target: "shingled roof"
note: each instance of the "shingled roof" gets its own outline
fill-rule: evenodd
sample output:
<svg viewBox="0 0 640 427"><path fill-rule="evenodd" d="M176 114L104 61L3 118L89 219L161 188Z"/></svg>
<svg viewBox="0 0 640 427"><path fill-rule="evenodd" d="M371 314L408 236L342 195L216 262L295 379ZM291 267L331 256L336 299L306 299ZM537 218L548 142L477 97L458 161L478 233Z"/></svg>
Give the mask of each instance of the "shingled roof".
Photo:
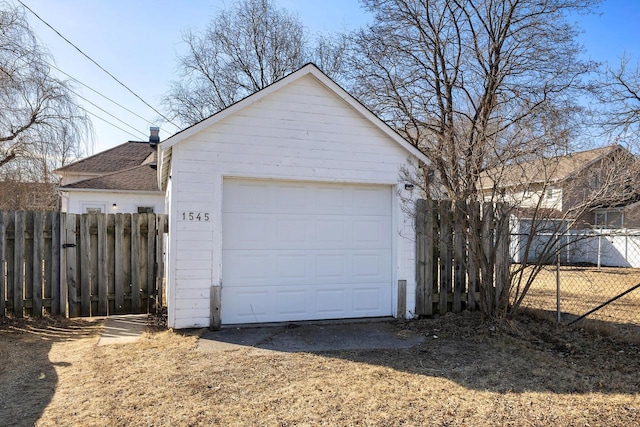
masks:
<svg viewBox="0 0 640 427"><path fill-rule="evenodd" d="M157 182L156 171L152 169L149 163L144 164L121 170L97 177L76 182L60 187L61 190L70 189L89 189L112 190L143 191L159 191Z"/></svg>
<svg viewBox="0 0 640 427"><path fill-rule="evenodd" d="M612 145L550 158L532 160L488 170L483 173L480 178L482 188L493 188L493 177L500 177L501 185L506 186L528 183L560 182L571 177L590 166L599 160L618 151L626 153L623 147L616 145Z"/></svg>
<svg viewBox="0 0 640 427"><path fill-rule="evenodd" d="M105 174L130 168L154 161L156 151L148 142L140 141L129 141L112 148L77 161L57 169L56 172L77 172L101 174Z"/></svg>

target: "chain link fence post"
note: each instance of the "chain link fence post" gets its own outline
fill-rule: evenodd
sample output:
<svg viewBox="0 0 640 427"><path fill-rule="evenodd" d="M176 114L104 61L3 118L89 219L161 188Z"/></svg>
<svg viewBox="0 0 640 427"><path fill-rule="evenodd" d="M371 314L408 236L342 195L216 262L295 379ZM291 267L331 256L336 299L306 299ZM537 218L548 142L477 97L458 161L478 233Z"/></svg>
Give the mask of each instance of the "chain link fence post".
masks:
<svg viewBox="0 0 640 427"><path fill-rule="evenodd" d="M556 305L557 319L557 323L560 324L561 322L561 310L560 287L560 271L561 259L560 250L557 251L556 275Z"/></svg>

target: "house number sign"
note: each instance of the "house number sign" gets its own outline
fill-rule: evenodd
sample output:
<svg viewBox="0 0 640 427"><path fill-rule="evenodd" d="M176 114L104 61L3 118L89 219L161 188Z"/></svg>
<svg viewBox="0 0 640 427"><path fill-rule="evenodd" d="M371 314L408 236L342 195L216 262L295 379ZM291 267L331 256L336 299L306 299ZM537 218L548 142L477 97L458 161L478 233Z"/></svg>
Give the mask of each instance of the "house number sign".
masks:
<svg viewBox="0 0 640 427"><path fill-rule="evenodd" d="M193 222L201 221L208 222L210 219L210 215L209 213L199 212L183 212L182 215L182 220L185 221L195 221Z"/></svg>

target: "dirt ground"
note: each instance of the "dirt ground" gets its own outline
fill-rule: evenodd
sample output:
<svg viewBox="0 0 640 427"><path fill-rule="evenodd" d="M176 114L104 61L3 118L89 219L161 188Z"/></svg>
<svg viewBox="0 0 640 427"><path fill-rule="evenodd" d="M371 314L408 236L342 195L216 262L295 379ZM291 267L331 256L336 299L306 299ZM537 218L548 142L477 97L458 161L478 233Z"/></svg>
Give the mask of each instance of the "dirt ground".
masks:
<svg viewBox="0 0 640 427"><path fill-rule="evenodd" d="M628 426L640 424L640 344L609 336L598 335L583 329L559 326L527 316L501 324L482 322L478 315L469 313L425 320L393 323L399 336L424 335L425 341L412 349L313 353L284 353L246 348L231 351L203 352L196 349L200 330L177 332L154 328L135 344L96 347L101 321L44 319L36 321L0 319L0 425L77 426L188 426L192 425L285 426L482 426L486 425L527 426Z"/></svg>

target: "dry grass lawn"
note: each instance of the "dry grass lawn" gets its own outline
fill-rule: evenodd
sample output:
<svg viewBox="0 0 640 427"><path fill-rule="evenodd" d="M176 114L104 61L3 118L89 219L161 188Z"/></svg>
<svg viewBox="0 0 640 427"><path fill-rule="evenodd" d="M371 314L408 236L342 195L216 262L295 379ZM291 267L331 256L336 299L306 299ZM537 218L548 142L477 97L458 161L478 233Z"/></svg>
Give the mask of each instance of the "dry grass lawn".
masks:
<svg viewBox="0 0 640 427"><path fill-rule="evenodd" d="M502 324L483 323L475 313L395 324L398 335L424 334L427 340L411 350L330 352L318 354L272 352L248 348L206 353L196 349L200 331L178 332L155 329L134 344L96 347L101 321L73 320L0 320L0 424L51 426L194 426L198 425L279 426L480 426L491 425L526 426L628 426L640 424L640 357L638 345L615 337L594 335L581 329L562 327L528 317Z"/></svg>
<svg viewBox="0 0 640 427"><path fill-rule="evenodd" d="M593 267L580 267L564 266L560 268L561 312L568 315L567 321L584 314L620 294L628 290L640 282L640 269L626 268L604 267L600 269ZM640 325L640 287L593 313L587 318L607 322ZM551 311L556 311L556 269L553 265L543 268L537 276L528 293L524 304L529 307Z"/></svg>

